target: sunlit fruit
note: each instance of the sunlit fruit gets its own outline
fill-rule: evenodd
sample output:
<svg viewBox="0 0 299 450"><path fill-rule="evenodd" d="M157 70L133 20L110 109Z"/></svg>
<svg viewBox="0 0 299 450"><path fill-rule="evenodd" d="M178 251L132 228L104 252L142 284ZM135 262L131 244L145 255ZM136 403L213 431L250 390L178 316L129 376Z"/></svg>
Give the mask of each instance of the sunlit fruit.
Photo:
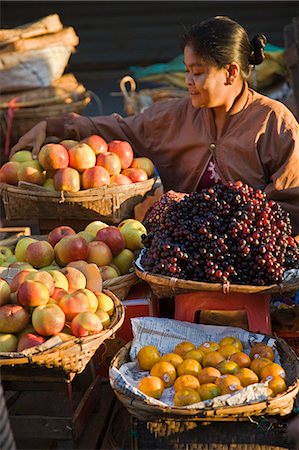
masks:
<svg viewBox="0 0 299 450"><path fill-rule="evenodd" d="M225 374L215 380L215 384L220 388L221 394L227 394L232 393L242 388L240 380L235 376L230 374Z"/></svg>
<svg viewBox="0 0 299 450"><path fill-rule="evenodd" d="M268 379L268 377L272 377L272 378L276 376L280 376L281 378L285 378L286 374L285 375L285 371L282 366L276 363L271 363L266 366L261 370L260 375L261 379Z"/></svg>
<svg viewBox="0 0 299 450"><path fill-rule="evenodd" d="M174 396L174 406L185 406L200 402L201 400L200 396L198 391L193 389L186 389L178 391L177 391Z"/></svg>
<svg viewBox="0 0 299 450"><path fill-rule="evenodd" d="M155 376L157 376L163 380L165 387L170 387L174 382L176 378L176 370L174 366L170 363L165 361L160 361L155 364L152 367L150 371L150 375Z"/></svg>
<svg viewBox="0 0 299 450"><path fill-rule="evenodd" d="M236 371L235 375L240 381L242 386L245 387L252 384L257 383L258 383L259 379L255 372L248 368L241 368L237 373Z"/></svg>
<svg viewBox="0 0 299 450"><path fill-rule="evenodd" d="M222 346L230 345L232 344L238 347L241 352L243 349L243 345L241 341L237 338L233 336L227 336L220 340L219 345Z"/></svg>
<svg viewBox="0 0 299 450"><path fill-rule="evenodd" d="M186 374L195 375L193 376L198 376L202 369L202 368L201 364L197 361L193 359L185 359L184 361L177 366L177 372L178 376L180 376Z"/></svg>
<svg viewBox="0 0 299 450"><path fill-rule="evenodd" d="M207 341L203 343L199 346L200 351L201 349L205 354L208 353L218 350L219 350L220 346L215 342L211 341Z"/></svg>
<svg viewBox="0 0 299 450"><path fill-rule="evenodd" d="M192 350L196 349L195 345L192 343L188 341L184 341L177 344L174 349L174 353L176 353L183 357L184 357L184 354L191 350Z"/></svg>
<svg viewBox="0 0 299 450"><path fill-rule="evenodd" d="M200 385L199 389L199 393L202 401L206 400L211 399L220 395L221 395L220 387L213 383L207 383L205 384Z"/></svg>
<svg viewBox="0 0 299 450"><path fill-rule="evenodd" d="M218 379L221 375L221 372L217 369L213 367L206 367L202 369L201 373L197 377L200 383L201 384L210 383L214 383L217 377Z"/></svg>
<svg viewBox="0 0 299 450"><path fill-rule="evenodd" d="M257 374L260 379L261 371L265 366L266 366L272 363L271 359L263 358L258 357L251 362L250 369Z"/></svg>
<svg viewBox="0 0 299 450"><path fill-rule="evenodd" d="M162 396L164 389L164 384L160 377L153 376L149 376L141 379L138 384L138 389L145 394L156 399L158 399Z"/></svg>
<svg viewBox="0 0 299 450"><path fill-rule="evenodd" d="M141 369L144 370L150 370L153 366L155 364L159 361L161 356L159 351L156 346L150 345L149 345L142 347L138 352L137 357L138 363Z"/></svg>
<svg viewBox="0 0 299 450"><path fill-rule="evenodd" d="M285 380L280 376L275 376L269 380L269 376L268 379L266 379L260 380L263 382L268 381L268 386L273 392L273 394L274 396L282 393L286 391L287 390L287 386Z"/></svg>
<svg viewBox="0 0 299 450"><path fill-rule="evenodd" d="M227 358L228 360L236 362L239 366L240 367L245 367L249 368L251 363L251 359L250 358L246 353L242 352L236 352L238 353L234 353Z"/></svg>
<svg viewBox="0 0 299 450"><path fill-rule="evenodd" d="M202 350L196 349L192 350L191 350L184 354L184 359L194 359L198 361L200 363L202 363L203 359L205 355Z"/></svg>
<svg viewBox="0 0 299 450"><path fill-rule="evenodd" d="M233 361L224 360L220 362L216 367L221 373L222 375L227 374L234 374L240 369L238 365Z"/></svg>
<svg viewBox="0 0 299 450"><path fill-rule="evenodd" d="M223 355L218 351L213 351L215 352L212 352L205 354L203 359L202 362L203 367L216 367L219 363L225 359Z"/></svg>
<svg viewBox="0 0 299 450"><path fill-rule="evenodd" d="M176 392L182 390L187 389L191 389L198 390L200 383L197 378L193 375L187 374L177 377L174 383L174 389Z"/></svg>
<svg viewBox="0 0 299 450"><path fill-rule="evenodd" d="M231 355L235 353L239 352L239 348L235 345L233 344L227 344L229 345L221 346L219 349L219 351L224 357L226 359Z"/></svg>
<svg viewBox="0 0 299 450"><path fill-rule="evenodd" d="M255 359L258 356L269 359L273 362L275 358L275 354L273 348L265 344L261 343L256 343L251 349L249 355L251 359Z"/></svg>
<svg viewBox="0 0 299 450"><path fill-rule="evenodd" d="M183 362L183 358L179 355L176 353L167 353L163 355L160 360L162 361L166 361L172 364L175 368L182 362Z"/></svg>

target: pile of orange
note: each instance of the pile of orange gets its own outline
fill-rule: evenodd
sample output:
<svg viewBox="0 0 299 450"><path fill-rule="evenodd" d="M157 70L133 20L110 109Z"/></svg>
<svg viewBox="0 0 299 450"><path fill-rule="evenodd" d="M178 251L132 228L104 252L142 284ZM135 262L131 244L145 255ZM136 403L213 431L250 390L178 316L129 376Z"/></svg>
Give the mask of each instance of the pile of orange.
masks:
<svg viewBox="0 0 299 450"><path fill-rule="evenodd" d="M144 377L139 381L138 389L147 395L157 399L161 398L165 388L174 387L174 406L185 406L226 394L231 394L249 385L260 382L267 383L272 396L283 393L287 388L285 380L285 372L282 366L274 362L275 353L272 347L262 343L255 343L248 354L244 353L242 343L237 337L227 336L218 343L211 341L204 342L197 348L192 342L184 341L176 345L172 352L162 355L157 347L150 345L142 347L138 353L137 358L140 369L148 371L149 375Z"/></svg>

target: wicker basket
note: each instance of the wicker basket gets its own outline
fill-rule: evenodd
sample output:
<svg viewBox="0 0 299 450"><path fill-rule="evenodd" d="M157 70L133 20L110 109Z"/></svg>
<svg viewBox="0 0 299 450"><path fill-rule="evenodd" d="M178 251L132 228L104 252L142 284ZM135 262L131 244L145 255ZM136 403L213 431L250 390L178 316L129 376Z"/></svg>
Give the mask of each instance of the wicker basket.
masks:
<svg viewBox="0 0 299 450"><path fill-rule="evenodd" d="M28 183L26 188L24 182L22 187L18 187L2 183L0 183L0 190L5 211L6 218L10 220L39 219L54 219L58 220L83 219L91 221L96 220L101 220L111 224L117 224L126 218L134 216L134 207L141 202L146 193L151 190L155 181L155 177L150 179L124 186L107 186L97 189L82 190L75 193L64 193L50 191L38 186L33 185Z"/></svg>
<svg viewBox="0 0 299 450"><path fill-rule="evenodd" d="M288 387L287 391L267 401L252 404L248 404L237 406L226 406L214 408L196 409L189 409L182 407L175 407L173 406L165 407L149 404L136 397L134 398L126 396L125 394L115 389L114 390L117 397L132 415L140 420L173 419L180 420L178 419L186 420L189 416L193 420L205 421L210 420L238 420L247 419L252 416L271 415L278 415L283 416L289 414L292 410L295 398L299 390L299 371L298 362L296 356L290 347L282 339L277 339L275 343L278 352L281 359L281 363L286 372L286 380ZM116 354L111 363L111 367L119 368L125 363L130 361L129 354L131 343L129 342Z"/></svg>
<svg viewBox="0 0 299 450"><path fill-rule="evenodd" d="M137 276L149 284L155 296L159 298L173 297L175 295L195 291L219 291L235 293L252 293L279 294L283 294L295 292L299 289L299 279L295 279L278 284L263 286L228 284L202 282L183 280L178 278L155 274L145 271L142 267L140 260L145 250L143 249L139 254L137 259L135 262L135 271Z"/></svg>
<svg viewBox="0 0 299 450"><path fill-rule="evenodd" d="M24 351L23 353L0 353L0 366L26 365L35 366L43 366L49 368L60 368L66 372L78 373L82 372L101 344L106 340L114 336L114 334L121 326L125 318L124 308L119 299L111 292L107 290L102 290L113 299L115 307L115 311L111 319L111 323L109 328L103 330L99 333L85 337L80 338L74 337L66 341L47 349L43 350L44 344Z"/></svg>
<svg viewBox="0 0 299 450"><path fill-rule="evenodd" d="M129 274L124 275L104 281L103 284L103 288L109 290L115 294L120 300L124 300L132 287L136 284L139 280L135 273L134 272Z"/></svg>

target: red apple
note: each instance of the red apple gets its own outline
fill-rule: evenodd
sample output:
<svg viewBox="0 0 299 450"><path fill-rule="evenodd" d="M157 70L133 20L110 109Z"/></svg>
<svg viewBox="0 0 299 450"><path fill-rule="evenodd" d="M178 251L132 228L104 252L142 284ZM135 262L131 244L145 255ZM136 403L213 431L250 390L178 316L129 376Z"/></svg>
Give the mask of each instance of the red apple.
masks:
<svg viewBox="0 0 299 450"><path fill-rule="evenodd" d="M76 268L74 267L69 267L69 266L62 269L61 272L65 275L67 279L69 284L69 289L68 287L69 292L80 289L84 289L86 286L86 279L82 272Z"/></svg>
<svg viewBox="0 0 299 450"><path fill-rule="evenodd" d="M85 170L82 174L82 185L84 189L97 188L99 188L103 186L109 185L110 181L110 176L107 170L103 167L99 166L94 166L96 167L89 168Z"/></svg>
<svg viewBox="0 0 299 450"><path fill-rule="evenodd" d="M24 334L23 334L18 342L17 349L18 352L21 352L26 349L38 346L46 341L46 338L42 336L38 335L34 333L26 333Z"/></svg>
<svg viewBox="0 0 299 450"><path fill-rule="evenodd" d="M55 286L54 281L52 277L49 272L45 271L37 271L33 272L33 271L27 274L24 281L30 280L39 281L45 284L47 287L49 291L49 295L52 296L53 292L54 294Z"/></svg>
<svg viewBox="0 0 299 450"><path fill-rule="evenodd" d="M90 146L96 155L102 153L106 153L108 150L108 145L107 143L101 136L97 135L92 135L80 141L80 143L84 143Z"/></svg>
<svg viewBox="0 0 299 450"><path fill-rule="evenodd" d="M0 333L18 333L26 328L30 321L30 316L21 305L6 304L0 307Z"/></svg>
<svg viewBox="0 0 299 450"><path fill-rule="evenodd" d="M71 330L73 335L77 337L81 337L99 333L103 328L100 318L94 313L90 312L82 312L77 315L73 319L71 323Z"/></svg>
<svg viewBox="0 0 299 450"><path fill-rule="evenodd" d="M38 160L41 166L45 169L49 170L58 169L62 169L68 167L69 163L69 158L68 151L63 145L57 144L52 144L50 143L43 146L40 150L38 156Z"/></svg>
<svg viewBox="0 0 299 450"><path fill-rule="evenodd" d="M64 237L71 235L75 235L76 233L74 229L69 226L62 226L64 225L56 227L48 234L48 241L53 247Z"/></svg>
<svg viewBox="0 0 299 450"><path fill-rule="evenodd" d="M131 179L128 177L122 174L115 174L117 175L112 175L110 178L110 184L115 184L120 186L132 184L133 183Z"/></svg>
<svg viewBox="0 0 299 450"><path fill-rule="evenodd" d="M65 324L66 317L62 309L57 305L51 302L50 304L39 306L33 309L31 320L32 320L32 324L37 333L43 336L49 336L58 334L63 328Z"/></svg>
<svg viewBox="0 0 299 450"><path fill-rule="evenodd" d="M78 291L74 291L70 293L63 296L59 301L59 306L65 314L67 321L71 321L78 313L86 311L90 311L90 302L87 296L82 292Z"/></svg>
<svg viewBox="0 0 299 450"><path fill-rule="evenodd" d="M125 247L126 245L125 239L123 238L122 234L119 229L115 226L111 225L98 231L96 236L96 240L99 241L105 242L109 247L113 255L114 256L121 252Z"/></svg>
<svg viewBox="0 0 299 450"><path fill-rule="evenodd" d="M53 262L54 258L54 250L52 246L49 242L45 241L39 241L32 243L27 247L25 255L25 260L35 268L41 268L49 265Z"/></svg>
<svg viewBox="0 0 299 450"><path fill-rule="evenodd" d="M43 305L48 303L50 297L48 288L45 284L39 281L29 280L25 280L20 286L17 292L18 303L23 306L36 306Z"/></svg>
<svg viewBox="0 0 299 450"><path fill-rule="evenodd" d="M37 272L36 269L24 269L14 275L10 284L10 288L12 293L16 292L21 284L24 282L27 275L32 272Z"/></svg>
<svg viewBox="0 0 299 450"><path fill-rule="evenodd" d="M130 167L133 160L134 155L133 150L129 142L125 141L118 140L114 140L109 143L108 147L108 151L111 152L115 153L119 158L121 162L121 168L124 169Z"/></svg>
<svg viewBox="0 0 299 450"><path fill-rule="evenodd" d="M83 237L76 235L71 235L63 238L55 245L54 249L56 262L62 267L72 261L80 260L84 260L87 258L88 250L88 245L86 241Z"/></svg>
<svg viewBox="0 0 299 450"><path fill-rule="evenodd" d="M68 150L69 156L69 166L81 172L88 168L95 166L96 162L96 156L94 152L90 146L84 143L80 143L72 147Z"/></svg>
<svg viewBox="0 0 299 450"><path fill-rule="evenodd" d="M4 305L8 303L10 299L11 291L10 287L7 281L1 278L0 279L0 306Z"/></svg>
<svg viewBox="0 0 299 450"><path fill-rule="evenodd" d="M138 158L133 158L132 165L131 163L131 168L139 169L143 169L147 174L148 178L152 177L154 174L154 165L150 158L144 157L136 157Z"/></svg>
<svg viewBox="0 0 299 450"><path fill-rule="evenodd" d="M46 174L41 166L38 161L34 160L30 161L26 161L22 163L20 163L17 174L18 178L18 181L22 181L31 183L39 185L43 185L44 182L46 178Z"/></svg>
<svg viewBox="0 0 299 450"><path fill-rule="evenodd" d="M88 263L94 263L98 266L108 265L112 260L113 256L111 251L109 247L105 242L99 241L95 240L97 241L93 241L88 244L88 252L87 257L86 259Z"/></svg>
<svg viewBox="0 0 299 450"><path fill-rule="evenodd" d="M144 181L148 179L148 176L146 172L142 169L126 168L128 169L125 169L121 172L122 174L127 176L131 179L133 183Z"/></svg>
<svg viewBox="0 0 299 450"><path fill-rule="evenodd" d="M18 170L20 166L20 163L16 161L12 161L5 163L0 169L0 182L9 184L14 185L18 185Z"/></svg>
<svg viewBox="0 0 299 450"><path fill-rule="evenodd" d="M53 178L53 182L55 190L59 191L72 192L78 192L80 189L80 175L79 173L76 169L69 167L63 169L59 169L55 174Z"/></svg>
<svg viewBox="0 0 299 450"><path fill-rule="evenodd" d="M96 161L96 165L104 167L110 175L120 174L121 170L121 162L119 158L116 154L111 152L101 154L97 155Z"/></svg>

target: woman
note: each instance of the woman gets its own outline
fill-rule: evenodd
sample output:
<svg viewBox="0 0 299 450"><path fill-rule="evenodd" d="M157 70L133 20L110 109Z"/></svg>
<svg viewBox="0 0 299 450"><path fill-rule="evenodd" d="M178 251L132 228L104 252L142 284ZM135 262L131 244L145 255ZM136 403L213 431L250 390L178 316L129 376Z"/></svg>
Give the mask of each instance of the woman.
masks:
<svg viewBox="0 0 299 450"><path fill-rule="evenodd" d="M108 141L115 139L128 140L138 155L150 157L158 169L165 191L172 189L176 191L189 192L208 186L219 180L223 182L240 180L254 187L265 190L269 199L276 200L289 212L295 235L299 235L299 134L298 123L290 111L281 103L261 95L249 88L247 82L250 76L251 67L262 62L266 39L263 35L257 36L250 42L247 33L238 23L227 17L218 16L192 26L182 37L182 45L186 70L186 82L191 98L175 99L155 104L140 114L125 118L116 115L95 117L83 117L73 114L59 118L51 118L38 124L20 139L13 148L12 153L31 145L35 158L46 137L54 135L62 139L72 138L77 140L93 134L98 134Z"/></svg>

